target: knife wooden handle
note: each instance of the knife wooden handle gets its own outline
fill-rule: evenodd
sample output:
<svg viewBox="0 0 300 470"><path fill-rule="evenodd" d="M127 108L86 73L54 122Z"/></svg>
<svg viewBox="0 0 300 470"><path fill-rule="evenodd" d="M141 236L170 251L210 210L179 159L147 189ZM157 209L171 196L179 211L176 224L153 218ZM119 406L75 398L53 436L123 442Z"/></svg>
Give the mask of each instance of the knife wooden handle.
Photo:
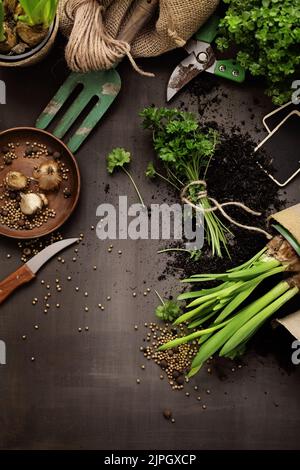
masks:
<svg viewBox="0 0 300 470"><path fill-rule="evenodd" d="M130 44L141 30L146 23L151 17L157 6L160 0L140 0L133 12L132 15L122 31L119 36L118 39L126 42Z"/></svg>
<svg viewBox="0 0 300 470"><path fill-rule="evenodd" d="M9 296L20 286L29 282L36 277L35 275L26 264L22 265L17 271L10 275L0 283L0 304Z"/></svg>

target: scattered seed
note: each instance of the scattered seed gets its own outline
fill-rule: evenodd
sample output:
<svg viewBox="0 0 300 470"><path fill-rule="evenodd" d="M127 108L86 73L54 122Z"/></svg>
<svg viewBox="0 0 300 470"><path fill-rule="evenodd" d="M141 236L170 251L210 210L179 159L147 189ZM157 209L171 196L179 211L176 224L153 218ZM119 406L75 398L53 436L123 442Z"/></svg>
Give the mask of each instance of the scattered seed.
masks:
<svg viewBox="0 0 300 470"><path fill-rule="evenodd" d="M201 399L200 395L199 397L198 395L197 400L200 401Z"/></svg>
<svg viewBox="0 0 300 470"><path fill-rule="evenodd" d="M107 296L107 301L110 301L111 299L111 297L109 296Z"/></svg>
<svg viewBox="0 0 300 470"><path fill-rule="evenodd" d="M26 334L25 336L24 334L22 337L22 340L26 340L27 338Z"/></svg>
<svg viewBox="0 0 300 470"><path fill-rule="evenodd" d="M35 357L33 355L31 358L32 363L33 362L35 361Z"/></svg>
<svg viewBox="0 0 300 470"><path fill-rule="evenodd" d="M85 312L88 312L89 311L88 307L85 307L84 311L85 309Z"/></svg>
<svg viewBox="0 0 300 470"><path fill-rule="evenodd" d="M40 326L36 325L33 327L37 330L40 328L38 327Z"/></svg>
<svg viewBox="0 0 300 470"><path fill-rule="evenodd" d="M89 327L87 325L85 328L85 331L89 331Z"/></svg>
<svg viewBox="0 0 300 470"><path fill-rule="evenodd" d="M88 292L85 292L84 295L86 297L88 297Z"/></svg>
<svg viewBox="0 0 300 470"><path fill-rule="evenodd" d="M141 365L141 369L144 370L145 370L145 365Z"/></svg>
<svg viewBox="0 0 300 470"><path fill-rule="evenodd" d="M78 330L78 332L82 332L82 328L79 327Z"/></svg>
<svg viewBox="0 0 300 470"><path fill-rule="evenodd" d="M71 275L70 277L69 275L67 278L68 281L71 281L72 279Z"/></svg>
<svg viewBox="0 0 300 470"><path fill-rule="evenodd" d="M136 324L134 327L135 330L138 330L138 326Z"/></svg>
<svg viewBox="0 0 300 470"><path fill-rule="evenodd" d="M132 296L133 294L133 297L136 297L137 296L136 292L133 292Z"/></svg>
<svg viewBox="0 0 300 470"><path fill-rule="evenodd" d="M173 425L175 422L175 418L172 418L171 421Z"/></svg>
<svg viewBox="0 0 300 470"><path fill-rule="evenodd" d="M164 409L163 411L163 415L165 419L170 420L172 416L172 411L169 409Z"/></svg>
<svg viewBox="0 0 300 470"><path fill-rule="evenodd" d="M140 384L141 380L140 382L140 379L138 379L136 380L137 384Z"/></svg>
<svg viewBox="0 0 300 470"><path fill-rule="evenodd" d="M202 407L204 410L207 408L205 404L203 404Z"/></svg>

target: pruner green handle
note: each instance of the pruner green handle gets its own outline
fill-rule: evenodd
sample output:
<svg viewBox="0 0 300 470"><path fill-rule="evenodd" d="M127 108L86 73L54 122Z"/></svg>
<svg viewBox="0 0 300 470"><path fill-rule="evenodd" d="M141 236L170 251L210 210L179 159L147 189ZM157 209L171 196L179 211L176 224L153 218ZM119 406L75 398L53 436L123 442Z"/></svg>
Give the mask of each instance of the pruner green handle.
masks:
<svg viewBox="0 0 300 470"><path fill-rule="evenodd" d="M195 35L194 38L199 41L203 41L208 43L212 43L215 38L217 34L219 22L219 17L215 15L212 15L207 21L198 31Z"/></svg>
<svg viewBox="0 0 300 470"><path fill-rule="evenodd" d="M216 75L236 82L241 83L245 80L245 69L238 64L235 60L226 59L224 60L217 60L215 64L214 73Z"/></svg>

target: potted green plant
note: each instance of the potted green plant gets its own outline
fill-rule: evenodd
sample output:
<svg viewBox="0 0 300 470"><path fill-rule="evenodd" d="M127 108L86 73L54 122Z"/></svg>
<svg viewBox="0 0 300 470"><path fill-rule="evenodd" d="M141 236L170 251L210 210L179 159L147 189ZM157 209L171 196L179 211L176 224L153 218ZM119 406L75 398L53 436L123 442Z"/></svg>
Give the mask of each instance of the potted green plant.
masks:
<svg viewBox="0 0 300 470"><path fill-rule="evenodd" d="M57 12L58 0L0 0L0 66L4 66L13 67L30 65L39 61L49 52L54 42L58 29L58 21Z"/></svg>
<svg viewBox="0 0 300 470"><path fill-rule="evenodd" d="M237 62L256 77L262 77L266 85L266 94L272 97L274 104L281 105L289 101L292 93L292 82L299 77L300 67L300 60L299 47L300 41L299 14L299 0L223 0L228 7L224 17L220 22L219 35L217 43L220 50L225 50L233 43L238 47Z"/></svg>

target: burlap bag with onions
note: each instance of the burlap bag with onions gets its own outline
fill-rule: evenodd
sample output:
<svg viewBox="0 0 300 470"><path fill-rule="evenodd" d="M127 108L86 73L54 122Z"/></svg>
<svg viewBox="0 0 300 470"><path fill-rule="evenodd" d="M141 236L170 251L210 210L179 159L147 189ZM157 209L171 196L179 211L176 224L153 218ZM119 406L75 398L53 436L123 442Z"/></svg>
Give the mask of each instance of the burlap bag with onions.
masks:
<svg viewBox="0 0 300 470"><path fill-rule="evenodd" d="M129 57L134 67L138 69L133 58L158 56L177 47L182 47L185 43L205 22L214 11L220 0L160 0L157 12L130 45L117 39L118 35L126 24L138 0L60 0L59 6L60 26L63 34L69 37L66 49L66 59L71 70L79 72L108 69L112 67L125 56Z"/></svg>

